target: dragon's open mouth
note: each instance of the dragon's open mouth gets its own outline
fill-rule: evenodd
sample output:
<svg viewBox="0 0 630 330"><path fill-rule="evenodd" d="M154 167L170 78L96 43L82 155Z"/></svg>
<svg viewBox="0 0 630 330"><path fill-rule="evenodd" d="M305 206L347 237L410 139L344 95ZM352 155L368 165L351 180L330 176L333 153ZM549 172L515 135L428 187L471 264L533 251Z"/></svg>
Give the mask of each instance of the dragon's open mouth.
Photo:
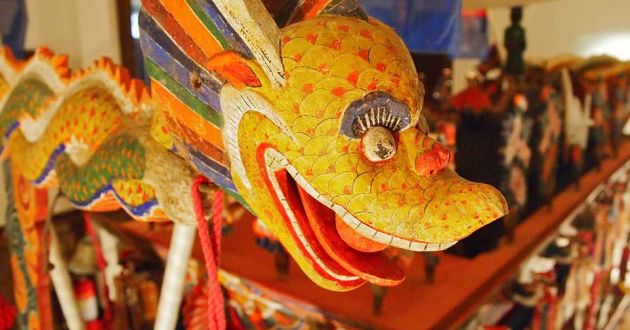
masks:
<svg viewBox="0 0 630 330"><path fill-rule="evenodd" d="M272 148L264 148L259 159L266 170L267 183L279 208L283 212L285 223L301 251L312 260L318 273L326 278L337 281L344 286L353 287L366 281L384 286L394 286L404 280L405 274L401 267L383 251L383 244L417 251L432 251L444 249L455 244L432 244L408 241L376 230L357 220L341 207L327 200L317 192L281 154ZM353 238L348 236L348 232L352 232L356 236L369 236L360 238L360 243L353 243Z"/></svg>

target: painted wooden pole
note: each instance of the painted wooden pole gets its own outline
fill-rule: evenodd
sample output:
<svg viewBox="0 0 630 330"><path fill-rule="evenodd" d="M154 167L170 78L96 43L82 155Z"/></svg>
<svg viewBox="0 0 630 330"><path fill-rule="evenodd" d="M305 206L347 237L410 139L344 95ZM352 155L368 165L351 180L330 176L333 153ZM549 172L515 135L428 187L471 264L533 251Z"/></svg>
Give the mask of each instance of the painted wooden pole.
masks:
<svg viewBox="0 0 630 330"><path fill-rule="evenodd" d="M80 312L79 305L75 296L72 283L67 265L63 257L60 249L58 239L54 227L51 222L50 227L50 237L49 262L54 266L49 274L61 307L63 315L67 325L70 330L77 330L86 329Z"/></svg>
<svg viewBox="0 0 630 330"><path fill-rule="evenodd" d="M160 295L155 325L154 330L171 330L175 328L179 313L179 309L182 302L185 276L188 261L190 257L194 241L195 241L196 227L183 224L175 223L168 255L165 272Z"/></svg>

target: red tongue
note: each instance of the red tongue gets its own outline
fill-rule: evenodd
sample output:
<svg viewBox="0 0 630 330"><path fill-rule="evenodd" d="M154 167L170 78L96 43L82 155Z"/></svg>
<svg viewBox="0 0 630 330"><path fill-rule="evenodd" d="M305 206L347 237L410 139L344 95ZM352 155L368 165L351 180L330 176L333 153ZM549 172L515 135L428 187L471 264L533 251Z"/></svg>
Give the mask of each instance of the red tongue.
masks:
<svg viewBox="0 0 630 330"><path fill-rule="evenodd" d="M313 232L324 249L335 261L352 273L371 283L383 286L394 286L402 282L405 277L404 271L400 268L396 262L389 258L383 253L368 253L359 251L354 249L344 242L337 230L334 211L324 206L314 199L298 185L299 194L301 198L303 206ZM347 236L352 245L356 245L367 250L377 251L381 248L380 244L373 242L366 243L360 240L357 244L355 237L358 233L347 234L352 228L342 229L342 236Z"/></svg>
<svg viewBox="0 0 630 330"><path fill-rule="evenodd" d="M367 252L369 253L382 251L386 249L388 245L381 244L365 237L349 226L340 218L336 214L335 218L336 228L341 238L347 244L354 249L363 252Z"/></svg>

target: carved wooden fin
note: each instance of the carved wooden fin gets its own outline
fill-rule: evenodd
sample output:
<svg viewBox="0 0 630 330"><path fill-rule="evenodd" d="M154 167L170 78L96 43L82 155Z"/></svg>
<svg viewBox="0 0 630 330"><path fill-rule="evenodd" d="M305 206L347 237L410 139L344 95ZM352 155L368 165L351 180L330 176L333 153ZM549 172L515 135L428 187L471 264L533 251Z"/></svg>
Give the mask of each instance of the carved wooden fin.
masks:
<svg viewBox="0 0 630 330"><path fill-rule="evenodd" d="M284 85L284 70L280 55L280 43L281 33L276 23L260 0L213 0L213 3L226 21L244 42L251 53L254 59L261 67L274 87L279 87Z"/></svg>
<svg viewBox="0 0 630 330"><path fill-rule="evenodd" d="M283 27L287 25L320 15L325 14L354 17L367 20L368 16L364 11L357 0L263 0L268 10L274 18L279 27Z"/></svg>

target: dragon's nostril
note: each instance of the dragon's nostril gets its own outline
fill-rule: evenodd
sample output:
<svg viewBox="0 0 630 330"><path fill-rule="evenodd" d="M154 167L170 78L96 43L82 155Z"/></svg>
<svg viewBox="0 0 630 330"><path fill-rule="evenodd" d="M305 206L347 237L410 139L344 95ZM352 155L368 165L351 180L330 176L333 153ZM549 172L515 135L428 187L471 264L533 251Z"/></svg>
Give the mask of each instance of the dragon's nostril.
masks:
<svg viewBox="0 0 630 330"><path fill-rule="evenodd" d="M450 163L452 155L451 151L446 147L440 144L436 144L433 146L433 150L437 151L438 156L442 163L442 167L440 169L445 167Z"/></svg>
<svg viewBox="0 0 630 330"><path fill-rule="evenodd" d="M421 175L426 176L430 176L436 174L444 168L450 163L452 155L449 149L445 147L438 143L435 143L430 150L426 150L416 158L416 165L415 163L416 171Z"/></svg>

